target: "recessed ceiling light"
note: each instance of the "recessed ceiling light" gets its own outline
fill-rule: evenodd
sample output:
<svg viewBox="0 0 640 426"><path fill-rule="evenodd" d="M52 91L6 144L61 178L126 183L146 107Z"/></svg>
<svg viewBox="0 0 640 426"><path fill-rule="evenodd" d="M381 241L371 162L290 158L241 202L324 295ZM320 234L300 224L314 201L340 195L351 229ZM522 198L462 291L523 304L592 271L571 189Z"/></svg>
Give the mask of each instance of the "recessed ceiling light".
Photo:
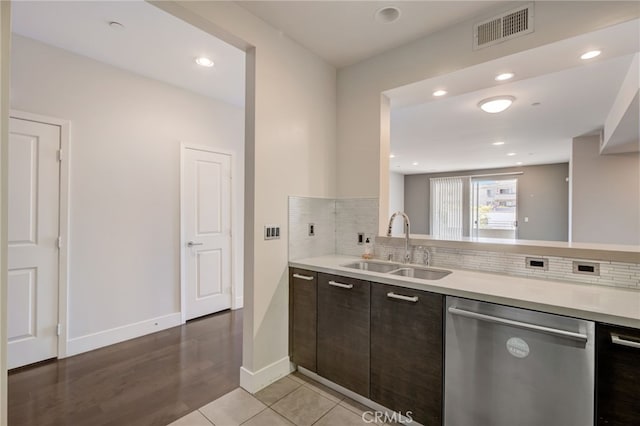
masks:
<svg viewBox="0 0 640 426"><path fill-rule="evenodd" d="M496 76L495 79L497 81L503 81L508 80L514 77L514 73L506 72L508 73L502 73Z"/></svg>
<svg viewBox="0 0 640 426"><path fill-rule="evenodd" d="M443 96L447 94L447 91L440 89L435 91L432 94L433 96L438 97Z"/></svg>
<svg viewBox="0 0 640 426"><path fill-rule="evenodd" d="M498 113L503 111L510 107L516 97L510 96L497 96L495 97L488 98L479 102L478 106L484 111L488 113Z"/></svg>
<svg viewBox="0 0 640 426"><path fill-rule="evenodd" d="M390 158L392 159L396 157L395 156L394 154L390 154L389 157Z"/></svg>
<svg viewBox="0 0 640 426"><path fill-rule="evenodd" d="M205 67L212 67L214 66L214 62L210 58L202 56L195 58L195 62L199 65Z"/></svg>
<svg viewBox="0 0 640 426"><path fill-rule="evenodd" d="M581 59L586 60L594 58L600 55L602 51L598 50L593 50L585 53L580 56Z"/></svg>
<svg viewBox="0 0 640 426"><path fill-rule="evenodd" d="M414 166L416 166L420 163L416 162L413 162L412 165Z"/></svg>
<svg viewBox="0 0 640 426"><path fill-rule="evenodd" d="M492 145L497 146L503 145L506 143L503 141L496 141L498 142L493 142Z"/></svg>
<svg viewBox="0 0 640 426"><path fill-rule="evenodd" d="M380 9L376 11L375 16L376 20L382 23L391 23L396 21L400 18L401 12L399 8L391 6L387 6Z"/></svg>
<svg viewBox="0 0 640 426"><path fill-rule="evenodd" d="M513 152L509 152L511 153L507 153L507 156L514 156L517 154Z"/></svg>
<svg viewBox="0 0 640 426"><path fill-rule="evenodd" d="M530 105L535 107L537 106L539 106L542 104L539 102L535 102Z"/></svg>
<svg viewBox="0 0 640 426"><path fill-rule="evenodd" d="M516 162L516 165L521 165L524 163L522 162Z"/></svg>
<svg viewBox="0 0 640 426"><path fill-rule="evenodd" d="M111 29L117 30L121 30L125 29L124 25L122 23L115 21L112 21L108 22L108 24Z"/></svg>

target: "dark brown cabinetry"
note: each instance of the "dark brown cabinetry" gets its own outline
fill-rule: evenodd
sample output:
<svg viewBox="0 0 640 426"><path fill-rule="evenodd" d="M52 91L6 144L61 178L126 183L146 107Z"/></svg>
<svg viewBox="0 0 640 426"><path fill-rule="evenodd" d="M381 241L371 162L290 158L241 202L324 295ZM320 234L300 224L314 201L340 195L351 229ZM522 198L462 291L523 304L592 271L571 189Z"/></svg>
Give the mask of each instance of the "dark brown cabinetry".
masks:
<svg viewBox="0 0 640 426"><path fill-rule="evenodd" d="M316 354L317 328L317 273L302 269L290 268L289 275L289 349L291 361L315 373L317 369Z"/></svg>
<svg viewBox="0 0 640 426"><path fill-rule="evenodd" d="M409 410L414 420L425 425L442 425L443 349L443 295L375 283L372 284L371 305L371 399L386 407L405 415Z"/></svg>
<svg viewBox="0 0 640 426"><path fill-rule="evenodd" d="M597 426L627 426L640 424L640 330L601 324L597 324L596 330L597 368L596 386L597 400Z"/></svg>
<svg viewBox="0 0 640 426"><path fill-rule="evenodd" d="M370 283L366 281L319 273L318 278L318 332L317 355L317 374L329 380L366 397L369 396L370 303Z"/></svg>

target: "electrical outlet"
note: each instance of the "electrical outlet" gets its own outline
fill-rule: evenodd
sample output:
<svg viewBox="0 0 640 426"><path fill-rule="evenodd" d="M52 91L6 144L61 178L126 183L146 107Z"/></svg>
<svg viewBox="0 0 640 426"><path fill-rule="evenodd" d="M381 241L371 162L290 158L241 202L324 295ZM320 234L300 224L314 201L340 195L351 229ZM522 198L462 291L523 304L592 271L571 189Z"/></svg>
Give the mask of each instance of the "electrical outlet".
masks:
<svg viewBox="0 0 640 426"><path fill-rule="evenodd" d="M264 239L267 240L279 239L280 237L280 227L276 225L265 225L264 228Z"/></svg>
<svg viewBox="0 0 640 426"><path fill-rule="evenodd" d="M364 233L359 232L357 235L357 244L359 245L363 245L364 243Z"/></svg>

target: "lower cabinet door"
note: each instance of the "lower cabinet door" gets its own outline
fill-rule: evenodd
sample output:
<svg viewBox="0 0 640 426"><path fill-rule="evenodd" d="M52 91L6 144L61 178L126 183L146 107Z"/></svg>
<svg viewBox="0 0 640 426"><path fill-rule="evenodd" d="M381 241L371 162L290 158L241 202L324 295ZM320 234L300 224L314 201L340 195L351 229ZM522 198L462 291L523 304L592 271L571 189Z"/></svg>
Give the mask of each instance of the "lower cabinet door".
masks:
<svg viewBox="0 0 640 426"><path fill-rule="evenodd" d="M370 283L366 281L319 273L318 278L318 332L317 355L317 373L323 377L365 397L369 397L370 302Z"/></svg>
<svg viewBox="0 0 640 426"><path fill-rule="evenodd" d="M292 362L316 373L316 340L317 320L316 316L317 302L317 272L294 268L290 268L289 277L289 348L290 358Z"/></svg>
<svg viewBox="0 0 640 426"><path fill-rule="evenodd" d="M598 426L621 426L640 425L640 330L608 325L597 324L596 328L597 368L596 366L597 422Z"/></svg>
<svg viewBox="0 0 640 426"><path fill-rule="evenodd" d="M371 306L371 399L388 408L401 413L424 425L442 425L443 353L443 297L438 294L374 283L372 287Z"/></svg>

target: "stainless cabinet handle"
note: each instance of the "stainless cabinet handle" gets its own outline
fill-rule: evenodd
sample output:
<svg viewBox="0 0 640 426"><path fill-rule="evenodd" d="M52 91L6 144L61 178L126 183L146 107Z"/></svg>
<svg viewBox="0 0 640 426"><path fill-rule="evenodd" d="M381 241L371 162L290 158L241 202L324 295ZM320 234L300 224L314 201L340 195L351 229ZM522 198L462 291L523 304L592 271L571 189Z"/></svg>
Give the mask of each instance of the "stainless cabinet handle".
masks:
<svg viewBox="0 0 640 426"><path fill-rule="evenodd" d="M387 293L387 297L390 298L402 300L411 302L416 303L420 299L416 296L407 296L399 294L396 294L392 292L388 292L390 293Z"/></svg>
<svg viewBox="0 0 640 426"><path fill-rule="evenodd" d="M349 289L353 288L353 284L346 284L333 281L329 281L328 283L329 285L347 289Z"/></svg>
<svg viewBox="0 0 640 426"><path fill-rule="evenodd" d="M203 245L203 243L202 242L198 243L197 243L193 241L189 241L186 245L190 247Z"/></svg>
<svg viewBox="0 0 640 426"><path fill-rule="evenodd" d="M313 280L315 278L312 276L303 275L295 273L293 275L294 278L297 278L309 281Z"/></svg>
<svg viewBox="0 0 640 426"><path fill-rule="evenodd" d="M611 333L611 340L613 344L614 344L635 348L640 349L640 342L629 340L622 338L618 335Z"/></svg>
<svg viewBox="0 0 640 426"><path fill-rule="evenodd" d="M482 314L475 312L463 310L454 306L448 307L448 312L452 314L474 319L525 329L571 339L580 341L587 342L588 338L586 334L579 333L553 328L503 318Z"/></svg>

